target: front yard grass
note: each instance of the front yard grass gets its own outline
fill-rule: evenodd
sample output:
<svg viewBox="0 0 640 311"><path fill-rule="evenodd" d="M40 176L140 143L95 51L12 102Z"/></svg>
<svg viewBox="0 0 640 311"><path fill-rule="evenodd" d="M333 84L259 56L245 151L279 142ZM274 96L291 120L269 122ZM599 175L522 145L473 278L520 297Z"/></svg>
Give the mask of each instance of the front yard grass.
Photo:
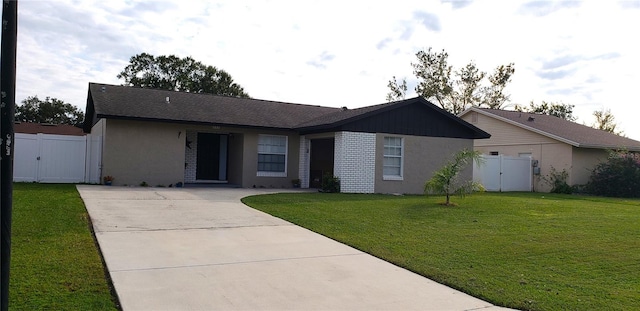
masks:
<svg viewBox="0 0 640 311"><path fill-rule="evenodd" d="M459 205L451 208L440 205L442 197L340 194L295 193L253 196L242 200L247 205L307 228L442 283L498 305L525 310L636 310L640 305L640 200L634 200L532 193L483 193L452 200Z"/></svg>
<svg viewBox="0 0 640 311"><path fill-rule="evenodd" d="M106 280L101 259L89 228L87 212L74 185L35 184L15 183L13 195L12 249L11 260L9 306L11 310L117 310Z"/></svg>

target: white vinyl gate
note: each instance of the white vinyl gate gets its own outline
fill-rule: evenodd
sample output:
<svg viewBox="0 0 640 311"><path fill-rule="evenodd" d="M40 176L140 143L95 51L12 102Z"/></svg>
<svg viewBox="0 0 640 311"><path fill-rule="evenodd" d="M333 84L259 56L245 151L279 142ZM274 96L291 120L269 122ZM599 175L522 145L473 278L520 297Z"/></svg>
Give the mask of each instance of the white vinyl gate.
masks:
<svg viewBox="0 0 640 311"><path fill-rule="evenodd" d="M14 168L14 181L19 182L66 183L100 183L101 141L101 136L77 136L42 134L29 134L15 133Z"/></svg>
<svg viewBox="0 0 640 311"><path fill-rule="evenodd" d="M487 191L498 191L502 192L515 191L532 191L532 159L529 157L511 157L499 155L498 156L482 155L483 163L479 166L474 163L473 173L474 181L479 182L484 186Z"/></svg>

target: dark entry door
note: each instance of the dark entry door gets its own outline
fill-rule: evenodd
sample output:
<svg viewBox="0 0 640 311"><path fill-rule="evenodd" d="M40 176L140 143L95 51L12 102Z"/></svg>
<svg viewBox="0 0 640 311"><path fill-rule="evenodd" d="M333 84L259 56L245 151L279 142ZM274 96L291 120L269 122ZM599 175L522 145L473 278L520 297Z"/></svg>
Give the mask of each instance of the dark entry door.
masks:
<svg viewBox="0 0 640 311"><path fill-rule="evenodd" d="M218 180L220 175L220 134L202 133L198 133L197 142L196 178L198 180Z"/></svg>
<svg viewBox="0 0 640 311"><path fill-rule="evenodd" d="M333 175L334 165L334 138L327 139L315 139L311 140L310 176L310 188L320 188L322 179L325 174L329 174Z"/></svg>

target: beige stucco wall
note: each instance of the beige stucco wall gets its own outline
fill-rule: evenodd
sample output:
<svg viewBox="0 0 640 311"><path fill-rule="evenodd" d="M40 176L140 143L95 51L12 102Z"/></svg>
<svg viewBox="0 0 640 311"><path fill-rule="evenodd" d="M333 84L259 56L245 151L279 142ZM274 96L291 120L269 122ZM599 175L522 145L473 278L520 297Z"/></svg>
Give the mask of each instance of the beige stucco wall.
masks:
<svg viewBox="0 0 640 311"><path fill-rule="evenodd" d="M101 119L92 127L91 132L91 134L95 136L103 136L104 134L104 130L106 122L106 120L105 119Z"/></svg>
<svg viewBox="0 0 640 311"><path fill-rule="evenodd" d="M184 180L185 138L185 130L180 125L150 122L103 119L96 126L104 121L103 134L103 176L110 175L114 177L114 185L138 185L143 181L151 186L175 184Z"/></svg>
<svg viewBox="0 0 640 311"><path fill-rule="evenodd" d="M228 173L227 177L230 184L237 185L243 185L243 173L244 169L243 165L244 151L243 149L244 145L244 133L234 133L229 136L228 146L229 150L228 163Z"/></svg>
<svg viewBox="0 0 640 311"><path fill-rule="evenodd" d="M476 146L503 145L515 145L519 144L523 145L551 143L558 143L558 141L556 140L528 130L522 128L475 112L470 112L461 117L461 118L466 121L492 135L489 139L485 139L477 140ZM473 114L477 114L477 122L474 122Z"/></svg>
<svg viewBox="0 0 640 311"><path fill-rule="evenodd" d="M577 148L573 147L573 168L571 174L571 185L582 185L588 182L594 167L599 163L607 160L608 152L602 149L595 149Z"/></svg>
<svg viewBox="0 0 640 311"><path fill-rule="evenodd" d="M227 127L187 125L125 120L102 119L93 128L91 133L101 133L104 137L103 160L103 176L110 175L115 176L114 185L139 185L143 180L151 186L176 184L184 181L186 131L195 132L229 134L228 182L243 187L292 188L291 180L298 178L299 148L299 137L297 133L285 131L262 130ZM257 147L259 134L278 135L288 135L287 177L257 177Z"/></svg>
<svg viewBox="0 0 640 311"><path fill-rule="evenodd" d="M574 180L582 180L582 173L578 177L574 176L580 171L579 166L589 161L585 158L579 158L580 163L575 163L573 153L577 149L565 143L519 127L481 114L477 113L477 122L474 122L473 114L476 112L469 112L461 118L470 123L491 134L491 139L474 140L474 149L484 154L489 154L496 151L501 155L518 157L523 153L531 153L532 158L538 161L541 170L539 175L533 177L534 191L547 192L552 188L549 185L542 177L550 175L552 166L557 171L567 170L569 174L568 184L574 184Z"/></svg>
<svg viewBox="0 0 640 311"><path fill-rule="evenodd" d="M243 146L244 151L243 156L243 163L244 171L242 175L242 187L284 188L292 188L291 180L298 178L299 152L300 136L296 133L283 131L255 130L251 129L244 133ZM275 135L283 135L288 137L287 172L286 177L265 177L257 176L258 151L258 134Z"/></svg>
<svg viewBox="0 0 640 311"><path fill-rule="evenodd" d="M106 126L105 120L104 119L100 119L91 129L91 134L95 137L97 136L104 137L104 130ZM105 140L101 139L101 145L102 143L100 150L101 154L99 156L98 170L97 174L99 181L99 183L103 183L103 181L102 177L106 175L102 174L103 165L104 149L104 141Z"/></svg>
<svg viewBox="0 0 640 311"><path fill-rule="evenodd" d="M379 133L376 137L376 157L375 180L375 193L391 193L422 194L424 190L424 184L432 176L434 171L441 168L455 153L465 148L469 149L473 149L473 140L452 138L429 137L387 134ZM385 136L403 137L404 150L403 171L403 180L384 180L383 175L384 141ZM472 166L470 165L460 176L461 180L471 180L472 176Z"/></svg>

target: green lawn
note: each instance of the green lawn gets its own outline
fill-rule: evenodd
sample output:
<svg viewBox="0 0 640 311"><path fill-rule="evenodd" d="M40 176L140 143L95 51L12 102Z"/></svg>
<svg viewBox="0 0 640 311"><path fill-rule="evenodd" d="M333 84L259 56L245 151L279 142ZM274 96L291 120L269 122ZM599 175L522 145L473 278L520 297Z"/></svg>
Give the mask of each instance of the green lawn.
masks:
<svg viewBox="0 0 640 311"><path fill-rule="evenodd" d="M243 199L244 203L347 244L447 285L498 305L527 310L630 310L640 308L640 200L635 200L529 193L483 193L453 200L459 206L447 208L436 203L444 199L439 197L304 193L254 196Z"/></svg>
<svg viewBox="0 0 640 311"><path fill-rule="evenodd" d="M106 281L101 259L89 228L86 210L74 185L33 184L15 183L13 198L12 247L10 282L10 310L117 310Z"/></svg>

